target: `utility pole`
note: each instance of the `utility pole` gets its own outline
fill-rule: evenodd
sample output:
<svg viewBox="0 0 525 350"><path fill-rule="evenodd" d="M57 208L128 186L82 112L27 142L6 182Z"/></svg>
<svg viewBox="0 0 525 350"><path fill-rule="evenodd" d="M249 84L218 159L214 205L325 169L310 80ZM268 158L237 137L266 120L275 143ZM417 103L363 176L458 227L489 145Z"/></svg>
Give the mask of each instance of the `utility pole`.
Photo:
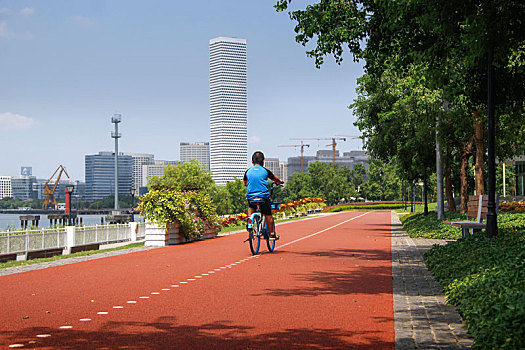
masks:
<svg viewBox="0 0 525 350"><path fill-rule="evenodd" d="M121 121L121 114L114 114L111 120L115 125L115 130L116 131L112 132L111 137L115 139L115 155L114 159L115 163L114 168L114 183L115 187L114 192L115 192L114 199L114 210L117 211L118 209L118 140L121 136L121 135L118 131L118 125Z"/></svg>

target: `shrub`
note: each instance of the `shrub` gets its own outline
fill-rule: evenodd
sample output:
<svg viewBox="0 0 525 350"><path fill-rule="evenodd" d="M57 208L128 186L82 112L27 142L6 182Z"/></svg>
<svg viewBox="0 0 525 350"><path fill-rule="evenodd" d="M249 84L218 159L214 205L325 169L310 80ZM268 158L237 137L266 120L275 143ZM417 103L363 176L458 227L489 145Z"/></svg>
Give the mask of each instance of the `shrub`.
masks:
<svg viewBox="0 0 525 350"><path fill-rule="evenodd" d="M442 286L448 302L454 305L462 316L475 341L474 346L478 348L518 349L525 347L525 290L525 213L498 213L499 236L491 239L486 238L483 231L444 246L436 246L424 254L426 265Z"/></svg>
<svg viewBox="0 0 525 350"><path fill-rule="evenodd" d="M209 196L203 193L195 191L184 191L186 192L162 189L154 189L149 191L146 195L142 196L139 205L139 209L146 220L162 224L179 222L182 235L187 239L193 239L201 236L204 232L206 226L210 226L220 228L219 220L214 207Z"/></svg>
<svg viewBox="0 0 525 350"><path fill-rule="evenodd" d="M369 204L365 205L361 204L353 204L341 206L339 206L329 209L328 212L339 212L351 210L390 210L401 209L403 206L403 204L394 203L392 204Z"/></svg>
<svg viewBox="0 0 525 350"><path fill-rule="evenodd" d="M525 202L521 201L512 201L514 202L510 202L500 203L498 207L499 211L506 212L508 212L525 213Z"/></svg>

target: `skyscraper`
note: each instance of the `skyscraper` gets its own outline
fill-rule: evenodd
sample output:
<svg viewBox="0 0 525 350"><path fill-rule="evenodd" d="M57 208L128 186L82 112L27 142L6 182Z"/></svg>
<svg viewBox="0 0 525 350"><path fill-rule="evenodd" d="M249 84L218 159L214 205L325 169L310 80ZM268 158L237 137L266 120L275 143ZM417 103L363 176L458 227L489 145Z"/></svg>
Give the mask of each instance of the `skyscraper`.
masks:
<svg viewBox="0 0 525 350"><path fill-rule="evenodd" d="M210 64L210 168L214 182L219 185L224 185L235 178L241 179L247 166L247 88L246 39L218 37L210 40L209 44Z"/></svg>
<svg viewBox="0 0 525 350"><path fill-rule="evenodd" d="M182 163L188 163L192 159L197 160L200 164L203 170L208 171L210 170L210 155L209 142L180 142L180 158Z"/></svg>
<svg viewBox="0 0 525 350"><path fill-rule="evenodd" d="M89 155L85 155L85 167L86 199L90 201L105 198L114 194L115 190L114 181L115 168L114 163L114 152L99 152L99 154ZM133 183L133 158L128 155L123 155L119 154L118 159L118 191L120 195L126 196L130 194L130 189Z"/></svg>

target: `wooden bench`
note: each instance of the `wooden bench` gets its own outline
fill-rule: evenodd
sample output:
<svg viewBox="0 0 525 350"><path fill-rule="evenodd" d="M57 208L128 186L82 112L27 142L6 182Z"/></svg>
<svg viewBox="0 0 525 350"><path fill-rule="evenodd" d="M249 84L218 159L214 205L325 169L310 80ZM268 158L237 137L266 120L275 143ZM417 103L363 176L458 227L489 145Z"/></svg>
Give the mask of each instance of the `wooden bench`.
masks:
<svg viewBox="0 0 525 350"><path fill-rule="evenodd" d="M98 243L88 243L90 244L79 245L71 247L71 254L78 252L93 250L99 250L100 246L100 244Z"/></svg>
<svg viewBox="0 0 525 350"><path fill-rule="evenodd" d="M445 221L445 224L449 224L458 227L462 228L462 237L466 237L469 233L469 230L472 230L472 233L479 231L486 228L486 224L483 223L483 219L486 219L488 210L487 208L488 200L488 196L484 195L477 196L469 196L467 215L467 219L471 218L475 218L477 220L473 221L469 220L465 221Z"/></svg>

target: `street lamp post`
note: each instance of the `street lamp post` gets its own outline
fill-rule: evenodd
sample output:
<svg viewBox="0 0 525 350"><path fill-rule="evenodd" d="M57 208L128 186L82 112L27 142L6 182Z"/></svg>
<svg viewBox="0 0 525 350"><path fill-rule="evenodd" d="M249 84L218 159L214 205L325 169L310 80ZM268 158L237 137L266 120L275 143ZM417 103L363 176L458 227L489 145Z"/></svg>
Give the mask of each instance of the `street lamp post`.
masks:
<svg viewBox="0 0 525 350"><path fill-rule="evenodd" d="M131 187L130 192L132 200L131 209L131 217L130 221L133 222L134 220L134 195L135 197L136 189Z"/></svg>

